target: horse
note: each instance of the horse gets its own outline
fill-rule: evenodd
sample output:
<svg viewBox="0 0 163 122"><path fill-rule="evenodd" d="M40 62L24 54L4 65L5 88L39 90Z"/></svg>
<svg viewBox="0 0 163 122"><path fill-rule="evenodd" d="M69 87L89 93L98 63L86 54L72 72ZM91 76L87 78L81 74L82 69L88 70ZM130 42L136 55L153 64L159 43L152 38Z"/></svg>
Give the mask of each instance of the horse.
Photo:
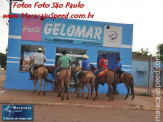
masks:
<svg viewBox="0 0 163 122"><path fill-rule="evenodd" d="M33 71L33 75L34 81L33 79L34 85L34 89L33 93L35 93L36 89L37 82L39 79L39 84L40 86L38 95L40 95L42 85L42 81L41 81L43 77L44 81L44 84L43 95L45 95L45 83L48 82L53 83L51 81L47 79L48 71L44 66L41 66L39 67L34 71L34 68Z"/></svg>
<svg viewBox="0 0 163 122"><path fill-rule="evenodd" d="M95 87L95 77L94 73L93 73L90 71L83 71L81 78L81 81L78 87L77 88L77 97L79 97L80 85L82 85L82 98L84 96L83 93L84 88L84 84L86 84L88 91L86 99L88 99L89 98L90 90L89 84L91 84L91 97L93 93L93 98L94 102L96 98L94 91Z"/></svg>
<svg viewBox="0 0 163 122"><path fill-rule="evenodd" d="M125 74L122 74L121 78L118 78L117 83L117 84L124 83L127 89L127 95L126 93L125 99L129 98L128 97L128 95L131 88L132 98L130 99L134 99L135 95L134 94L134 87L133 89L134 85L133 76L132 75L128 73L123 73Z"/></svg>
<svg viewBox="0 0 163 122"><path fill-rule="evenodd" d="M96 97L98 96L98 85L100 84L104 85L106 82L108 84L109 98L109 100L114 100L115 93L116 87L116 79L117 81L116 75L113 71L109 70L102 76L104 77L97 77L97 83L95 83ZM95 71L97 71L97 67L96 69L92 64L91 66L91 70L94 74ZM112 89L113 86L113 91ZM113 94L113 98L112 96Z"/></svg>
<svg viewBox="0 0 163 122"><path fill-rule="evenodd" d="M70 73L69 69L65 68L67 69L61 69L61 72L60 70L57 76L58 77L57 80L59 88L58 86L59 90L58 91L58 97L61 97L62 102L64 99L64 94L67 94L67 100L69 100L68 93L69 85L71 78L71 71Z"/></svg>

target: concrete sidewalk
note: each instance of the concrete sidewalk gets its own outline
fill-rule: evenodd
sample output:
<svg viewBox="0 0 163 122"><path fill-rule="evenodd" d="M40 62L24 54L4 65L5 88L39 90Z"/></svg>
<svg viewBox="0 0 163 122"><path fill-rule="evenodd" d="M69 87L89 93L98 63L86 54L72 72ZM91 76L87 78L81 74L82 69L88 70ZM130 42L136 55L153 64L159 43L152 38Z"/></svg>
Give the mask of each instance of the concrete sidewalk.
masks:
<svg viewBox="0 0 163 122"><path fill-rule="evenodd" d="M61 99L57 97L57 93L51 92L46 92L46 95L44 96L41 94L39 97L37 94L33 94L33 91L21 90L9 90L3 89L3 88L5 81L5 71L1 71L0 76L0 103L3 104L26 104L53 105L57 106L58 105L75 106L85 106L90 107L105 108L124 109L128 109L147 110L155 110L155 90L153 87L152 92L152 96L139 96L142 94L146 93L146 88L144 87L134 87L135 93L135 99L131 101L131 97L130 94L127 100L124 100L125 95L116 95L114 101L108 101L108 96L107 98L105 94L99 94L98 98L94 102L92 97L90 97L87 101L86 99L81 97L77 98L75 93L69 93L69 97L70 99L69 101L65 100L66 101L61 101ZM161 111L163 111L163 107L162 96L161 98L161 107ZM163 94L163 89L161 89L161 94ZM86 92L85 95L86 97Z"/></svg>

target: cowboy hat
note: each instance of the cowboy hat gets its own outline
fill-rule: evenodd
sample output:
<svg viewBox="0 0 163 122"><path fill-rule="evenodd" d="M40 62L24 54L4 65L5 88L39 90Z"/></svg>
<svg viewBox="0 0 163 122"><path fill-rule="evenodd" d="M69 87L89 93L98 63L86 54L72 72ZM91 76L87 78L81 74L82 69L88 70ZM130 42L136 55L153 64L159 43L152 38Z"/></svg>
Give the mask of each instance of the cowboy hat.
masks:
<svg viewBox="0 0 163 122"><path fill-rule="evenodd" d="M85 59L89 58L85 53L83 56L83 58L87 58Z"/></svg>
<svg viewBox="0 0 163 122"><path fill-rule="evenodd" d="M38 48L38 51L42 51L42 48Z"/></svg>

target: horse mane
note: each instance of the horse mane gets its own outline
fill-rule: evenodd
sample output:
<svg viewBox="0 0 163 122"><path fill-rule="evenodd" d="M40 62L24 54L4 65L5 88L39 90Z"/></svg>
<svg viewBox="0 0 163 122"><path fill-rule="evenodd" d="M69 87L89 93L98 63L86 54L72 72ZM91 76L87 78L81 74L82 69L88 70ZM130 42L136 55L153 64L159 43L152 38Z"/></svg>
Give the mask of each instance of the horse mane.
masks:
<svg viewBox="0 0 163 122"><path fill-rule="evenodd" d="M90 67L91 71L94 71L96 68L94 65L90 64Z"/></svg>

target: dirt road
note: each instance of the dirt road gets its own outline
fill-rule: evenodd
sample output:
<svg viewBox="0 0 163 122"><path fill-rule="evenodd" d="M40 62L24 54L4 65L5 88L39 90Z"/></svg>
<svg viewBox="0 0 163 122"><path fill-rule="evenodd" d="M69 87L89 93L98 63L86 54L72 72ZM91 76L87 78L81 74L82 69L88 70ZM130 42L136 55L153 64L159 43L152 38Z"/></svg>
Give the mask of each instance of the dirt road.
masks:
<svg viewBox="0 0 163 122"><path fill-rule="evenodd" d="M132 110L112 109L102 108L96 108L82 107L64 106L56 106L38 105L34 105L34 122L155 122L155 113L154 111L150 111ZM1 112L0 115L2 115ZM162 119L163 121L163 118Z"/></svg>

